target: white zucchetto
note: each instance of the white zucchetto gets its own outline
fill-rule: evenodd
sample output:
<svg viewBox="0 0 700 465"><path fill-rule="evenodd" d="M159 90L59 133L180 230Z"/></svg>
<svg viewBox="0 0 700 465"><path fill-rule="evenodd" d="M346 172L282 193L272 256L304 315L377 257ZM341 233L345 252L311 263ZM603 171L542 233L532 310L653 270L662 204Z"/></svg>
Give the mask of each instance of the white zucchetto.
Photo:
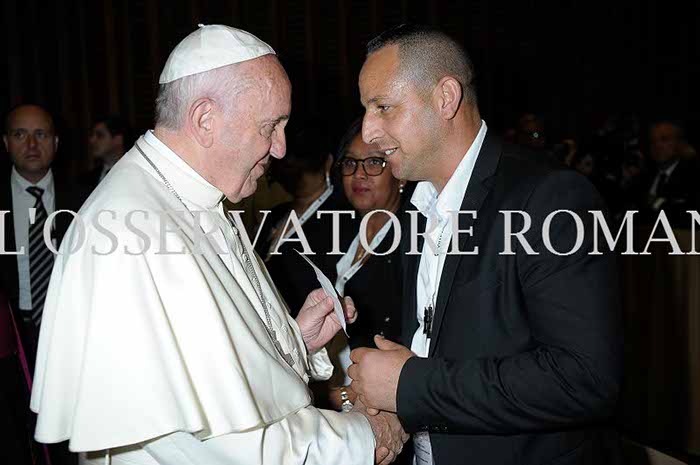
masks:
<svg viewBox="0 0 700 465"><path fill-rule="evenodd" d="M272 47L255 36L243 30L223 25L207 25L199 24L199 28L183 39L172 51L159 78L159 84L165 84L184 77L208 71L225 66L250 60L266 55L275 53Z"/></svg>

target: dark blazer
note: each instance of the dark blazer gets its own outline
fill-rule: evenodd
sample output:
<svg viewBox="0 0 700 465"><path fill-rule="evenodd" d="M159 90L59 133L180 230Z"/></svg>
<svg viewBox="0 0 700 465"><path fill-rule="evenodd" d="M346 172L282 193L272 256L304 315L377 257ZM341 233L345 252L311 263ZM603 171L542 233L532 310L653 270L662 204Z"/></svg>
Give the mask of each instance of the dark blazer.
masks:
<svg viewBox="0 0 700 465"><path fill-rule="evenodd" d="M0 254L0 288L4 289L12 307L16 312L19 308L19 287L17 261L17 255ZM66 184L62 178L54 173L55 201L56 210L66 209L77 212L88 195L83 189L72 187ZM12 196L12 190L9 172L2 172L3 181L0 185L0 211L12 211L13 207ZM12 213L7 213L4 218L4 241L6 251L17 251L14 230L14 219ZM54 235L59 245L73 218L71 215L65 214L56 215Z"/></svg>
<svg viewBox="0 0 700 465"><path fill-rule="evenodd" d="M407 432L429 431L436 464L608 464L604 425L613 413L620 385L622 344L620 299L613 255L587 255L592 248L592 220L587 210L604 210L603 202L591 184L579 174L555 166L530 154L523 155L515 147L503 147L497 138L486 135L460 210L477 210L477 219L464 215L460 216L460 230L473 227L473 235L459 234L460 251L478 249L478 255L451 255L446 258L438 292L429 357L408 359L401 373L397 393L397 412ZM579 251L567 256L557 256L547 251L542 240L542 222L549 213L563 208L579 213L586 233ZM420 256L404 254L404 300L403 343L409 347L416 328L416 283ZM518 210L528 212L533 224L523 236L539 255L527 255L518 240L513 240L513 255L504 255L504 217L500 210ZM575 244L576 229L571 216L559 214L551 223L549 238L554 248L563 253ZM517 232L523 228L522 216L514 213L512 231ZM402 247L410 245L408 224L403 229ZM419 231L426 229L423 219Z"/></svg>
<svg viewBox="0 0 700 465"><path fill-rule="evenodd" d="M700 187L698 187L698 180L700 176L700 168L697 162L692 160L680 160L664 184L657 187L656 198L666 198L660 209L664 211L673 227L691 228L691 218L686 210L698 210L700 206ZM648 194L659 171L655 169L650 172L644 183L643 198L643 205L648 202ZM657 219L659 212L648 209L641 212L643 220L653 224Z"/></svg>

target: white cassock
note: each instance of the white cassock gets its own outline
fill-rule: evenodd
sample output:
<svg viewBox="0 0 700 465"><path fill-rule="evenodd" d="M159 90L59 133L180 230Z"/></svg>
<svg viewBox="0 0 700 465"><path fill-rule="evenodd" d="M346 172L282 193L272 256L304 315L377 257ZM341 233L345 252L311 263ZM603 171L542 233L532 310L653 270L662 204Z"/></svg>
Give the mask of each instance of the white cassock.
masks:
<svg viewBox="0 0 700 465"><path fill-rule="evenodd" d="M70 449L82 453L83 463L146 464L373 464L375 439L368 421L359 413L344 414L313 408L307 384L310 376L326 380L333 372L325 350L308 355L296 322L292 319L259 258L236 235L225 218L220 191L207 182L149 131L137 143L183 200L179 201L145 158L133 147L115 166L85 204L66 235L54 267L43 315L31 407L38 415L35 439L47 443L70 440ZM241 260L244 246L252 258L263 293L271 304L270 319L284 352L291 355L295 363L291 367L275 348L266 326L266 318L254 283ZM70 253L82 231L85 238L78 252ZM197 225L193 211L206 212Z"/></svg>

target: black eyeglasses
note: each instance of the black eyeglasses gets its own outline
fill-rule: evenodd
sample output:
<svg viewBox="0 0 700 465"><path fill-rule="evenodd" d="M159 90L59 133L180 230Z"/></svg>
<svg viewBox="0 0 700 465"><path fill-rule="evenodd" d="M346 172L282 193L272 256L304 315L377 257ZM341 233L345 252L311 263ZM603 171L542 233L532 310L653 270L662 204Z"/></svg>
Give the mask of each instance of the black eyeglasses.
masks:
<svg viewBox="0 0 700 465"><path fill-rule="evenodd" d="M384 158L376 157L371 157L364 159L355 159L347 156L338 162L339 172L344 176L353 176L357 170L359 164L361 164L365 173L369 176L378 176L382 174L387 163Z"/></svg>

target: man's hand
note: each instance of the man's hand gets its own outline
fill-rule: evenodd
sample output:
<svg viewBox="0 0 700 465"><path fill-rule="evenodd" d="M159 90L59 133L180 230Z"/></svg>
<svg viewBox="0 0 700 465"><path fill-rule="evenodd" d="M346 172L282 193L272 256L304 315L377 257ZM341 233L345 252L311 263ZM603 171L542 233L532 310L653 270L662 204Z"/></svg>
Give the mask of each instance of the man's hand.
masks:
<svg viewBox="0 0 700 465"><path fill-rule="evenodd" d="M333 300L325 294L324 290L319 288L311 292L307 297L305 302L296 319L309 354L319 349L329 342L341 328L341 326L333 310ZM357 318L357 312L354 303L350 297L345 297L344 302L344 315L347 323L353 323Z"/></svg>
<svg viewBox="0 0 700 465"><path fill-rule="evenodd" d="M363 403L369 408L392 412L396 412L396 393L400 374L406 360L416 355L407 348L401 345L390 341L380 336L375 336L374 341L379 349L359 348L351 351L351 359L353 363L348 370L348 374L353 380L351 387L356 392Z"/></svg>
<svg viewBox="0 0 700 465"><path fill-rule="evenodd" d="M395 414L387 412L380 412L379 414L369 415L364 405L358 398L353 408L353 412L359 412L366 416L370 424L375 437L375 463L382 465L387 465L394 461L402 449L409 436L403 429L400 422Z"/></svg>

